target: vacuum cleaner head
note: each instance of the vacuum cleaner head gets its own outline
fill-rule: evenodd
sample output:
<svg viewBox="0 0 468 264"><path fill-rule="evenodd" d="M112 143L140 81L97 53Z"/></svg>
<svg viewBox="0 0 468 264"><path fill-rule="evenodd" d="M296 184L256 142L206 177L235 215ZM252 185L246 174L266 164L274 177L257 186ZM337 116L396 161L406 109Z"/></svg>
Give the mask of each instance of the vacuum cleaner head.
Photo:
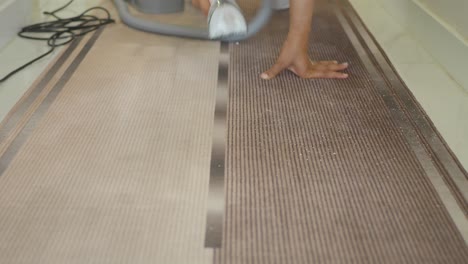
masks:
<svg viewBox="0 0 468 264"><path fill-rule="evenodd" d="M258 33L268 22L272 14L272 0L262 0L262 3L255 16L251 18L247 24L239 8L234 0L211 0L211 10L208 23L209 29L189 27L161 23L153 21L147 21L131 14L127 4L133 5L140 10L152 7L151 13L159 13L171 10L179 10L185 1L182 0L113 0L123 23L133 28L144 31L159 34L198 39L209 40L217 40L229 42L235 42L247 39Z"/></svg>
<svg viewBox="0 0 468 264"><path fill-rule="evenodd" d="M208 18L209 37L212 39L233 38L247 34L247 24L245 19L239 8L234 0L211 0L211 6Z"/></svg>

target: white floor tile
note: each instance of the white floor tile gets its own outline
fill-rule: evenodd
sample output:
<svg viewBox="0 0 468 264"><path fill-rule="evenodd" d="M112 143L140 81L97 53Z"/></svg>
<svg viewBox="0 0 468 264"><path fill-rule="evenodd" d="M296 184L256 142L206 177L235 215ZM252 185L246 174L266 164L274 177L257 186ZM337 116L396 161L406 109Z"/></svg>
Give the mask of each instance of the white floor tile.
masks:
<svg viewBox="0 0 468 264"><path fill-rule="evenodd" d="M468 98L467 87L463 87L452 79L444 68L437 64L433 58L411 35L405 27L408 19L404 18L412 15L405 12L408 1L399 0L391 1L351 0L351 2L376 39L383 48L405 82L434 123L437 128L463 165L468 169ZM399 13L402 17L396 17L389 15Z"/></svg>

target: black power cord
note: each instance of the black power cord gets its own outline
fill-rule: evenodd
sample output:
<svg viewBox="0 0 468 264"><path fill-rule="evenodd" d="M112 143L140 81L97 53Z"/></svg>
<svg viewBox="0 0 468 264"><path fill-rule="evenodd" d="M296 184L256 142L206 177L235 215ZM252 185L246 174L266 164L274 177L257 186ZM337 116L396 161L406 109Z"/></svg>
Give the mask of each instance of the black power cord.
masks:
<svg viewBox="0 0 468 264"><path fill-rule="evenodd" d="M5 81L20 71L53 52L56 48L67 44L79 37L96 30L103 26L114 22L108 10L102 7L93 7L88 9L79 15L71 18L62 18L57 15L57 13L68 7L75 0L71 0L65 5L51 12L44 12L44 14L56 18L52 21L39 23L27 26L21 29L18 35L20 37L33 40L47 41L47 44L50 48L50 50L13 71L0 79L0 83ZM95 10L101 10L108 16L105 18L100 18L89 13ZM50 34L46 37L41 37L45 34Z"/></svg>

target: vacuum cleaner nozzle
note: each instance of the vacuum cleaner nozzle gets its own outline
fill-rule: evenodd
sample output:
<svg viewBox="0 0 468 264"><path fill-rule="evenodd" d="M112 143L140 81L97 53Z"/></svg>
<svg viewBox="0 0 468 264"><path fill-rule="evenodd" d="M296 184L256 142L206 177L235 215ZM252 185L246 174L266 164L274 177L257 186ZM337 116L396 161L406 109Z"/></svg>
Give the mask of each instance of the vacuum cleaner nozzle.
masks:
<svg viewBox="0 0 468 264"><path fill-rule="evenodd" d="M233 37L245 35L247 34L247 24L245 19L239 8L234 0L211 0L211 6L208 18L209 37L212 39L233 38Z"/></svg>

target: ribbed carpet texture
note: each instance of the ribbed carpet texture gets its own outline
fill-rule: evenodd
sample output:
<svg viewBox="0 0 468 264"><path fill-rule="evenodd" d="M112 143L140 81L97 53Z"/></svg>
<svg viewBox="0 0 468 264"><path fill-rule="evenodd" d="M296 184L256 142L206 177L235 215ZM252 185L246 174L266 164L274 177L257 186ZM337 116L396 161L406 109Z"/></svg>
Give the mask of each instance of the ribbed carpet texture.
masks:
<svg viewBox="0 0 468 264"><path fill-rule="evenodd" d="M0 179L0 263L212 263L212 251L204 248L204 242L211 144L211 135L217 79L219 44L199 41L191 41L157 36L131 30L121 25L114 25L105 29L89 52L47 110Z"/></svg>
<svg viewBox="0 0 468 264"><path fill-rule="evenodd" d="M315 60L337 60L350 62L350 78L346 80L300 80L291 73L285 73L275 80L265 82L258 78L258 74L273 64L288 30L288 11L277 14L268 28L256 38L231 47L229 115L228 119L227 204L223 248L215 253L215 263L439 263L466 263L468 259L467 247L398 127L392 120L391 114L326 0L320 2L315 16L310 53ZM249 9L249 4L244 0L244 8Z"/></svg>
<svg viewBox="0 0 468 264"><path fill-rule="evenodd" d="M452 218L393 115L381 94L335 14L329 0L318 1L311 39L310 54L314 60L350 61L349 80L302 80L287 71L272 81L262 81L258 75L274 63L288 31L288 11L276 12L269 26L254 38L229 46L230 53L226 126L225 212L221 248L204 247L210 185L210 168L220 56L220 43L159 36L136 31L118 23L83 39L63 65L40 91L33 90L20 103L27 103L27 108L16 107L0 129L0 263L11 264L146 263L169 264L199 264L422 263L468 263L468 248L460 229ZM237 1L249 17L256 11L259 1ZM189 21L200 19L190 9Z"/></svg>

